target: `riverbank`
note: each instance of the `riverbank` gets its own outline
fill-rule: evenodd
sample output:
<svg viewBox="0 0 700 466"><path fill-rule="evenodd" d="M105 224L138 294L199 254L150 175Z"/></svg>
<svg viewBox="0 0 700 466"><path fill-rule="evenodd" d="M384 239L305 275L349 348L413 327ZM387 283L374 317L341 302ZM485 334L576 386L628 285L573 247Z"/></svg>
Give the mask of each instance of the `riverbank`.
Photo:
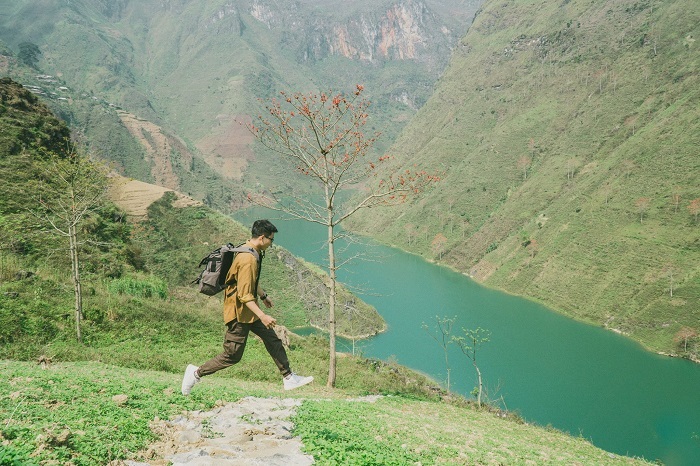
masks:
<svg viewBox="0 0 700 466"><path fill-rule="evenodd" d="M378 239L372 238L372 240L391 248L399 250L403 253L412 255L428 263L433 264L439 267L443 267L451 271L462 275L486 288L536 303L545 307L551 311L584 324L602 328L634 341L642 346L646 351L663 356L678 359L687 360L700 365L700 354L689 353L683 354L661 350L650 344L649 340L640 337L634 334L615 327L611 327L609 324L613 319L606 319L606 321L599 321L583 315L566 311L565 309L554 306L550 300L538 298L525 294L515 292L507 287L495 285L488 281L488 277L458 269L449 263L428 259L413 251L404 249L400 246L396 244L387 244L383 243Z"/></svg>

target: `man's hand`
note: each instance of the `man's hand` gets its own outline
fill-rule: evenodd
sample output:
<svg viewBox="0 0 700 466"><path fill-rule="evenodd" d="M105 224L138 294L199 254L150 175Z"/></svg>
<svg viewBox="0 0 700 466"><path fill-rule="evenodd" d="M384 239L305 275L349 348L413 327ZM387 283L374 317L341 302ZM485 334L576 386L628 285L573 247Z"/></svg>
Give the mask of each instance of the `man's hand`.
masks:
<svg viewBox="0 0 700 466"><path fill-rule="evenodd" d="M261 322L268 328L273 328L276 324L276 319L266 314L263 314L260 318Z"/></svg>
<svg viewBox="0 0 700 466"><path fill-rule="evenodd" d="M271 308L273 307L273 303L269 297L268 295L263 301L262 299L262 301L267 308Z"/></svg>

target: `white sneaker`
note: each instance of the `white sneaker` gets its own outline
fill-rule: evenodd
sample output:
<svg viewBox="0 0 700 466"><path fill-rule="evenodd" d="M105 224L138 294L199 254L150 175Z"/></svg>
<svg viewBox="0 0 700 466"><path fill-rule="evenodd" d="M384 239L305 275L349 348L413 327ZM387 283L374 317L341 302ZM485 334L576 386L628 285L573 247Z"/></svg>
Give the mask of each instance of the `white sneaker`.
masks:
<svg viewBox="0 0 700 466"><path fill-rule="evenodd" d="M192 388L195 384L200 382L200 378L195 375L195 373L198 367L190 364L186 368L182 382L181 391L183 395L189 395Z"/></svg>
<svg viewBox="0 0 700 466"><path fill-rule="evenodd" d="M302 386L310 383L313 381L313 377L311 376L306 377L298 375L292 372L291 374L283 378L284 390L291 390Z"/></svg>

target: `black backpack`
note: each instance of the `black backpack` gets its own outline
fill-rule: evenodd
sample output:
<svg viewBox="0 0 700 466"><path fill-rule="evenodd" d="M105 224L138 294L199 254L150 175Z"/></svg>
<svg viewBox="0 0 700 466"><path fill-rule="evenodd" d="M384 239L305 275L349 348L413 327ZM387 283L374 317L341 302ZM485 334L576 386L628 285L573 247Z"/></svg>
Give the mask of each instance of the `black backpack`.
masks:
<svg viewBox="0 0 700 466"><path fill-rule="evenodd" d="M259 270L261 260L260 256L256 250L247 246L242 245L235 247L230 243L216 249L203 258L197 267L204 267L199 276L193 283L199 284L199 291L204 294L210 296L216 295L227 287L226 278L229 270L237 253L241 252L250 253L255 257L259 264Z"/></svg>

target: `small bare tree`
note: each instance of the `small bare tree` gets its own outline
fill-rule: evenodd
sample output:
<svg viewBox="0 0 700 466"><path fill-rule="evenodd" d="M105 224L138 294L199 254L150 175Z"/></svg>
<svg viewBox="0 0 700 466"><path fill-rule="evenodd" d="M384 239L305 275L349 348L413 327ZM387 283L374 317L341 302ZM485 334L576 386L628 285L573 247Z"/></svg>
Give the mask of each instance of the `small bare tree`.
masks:
<svg viewBox="0 0 700 466"><path fill-rule="evenodd" d="M674 287L675 283L674 278L677 272L676 267L671 263L667 263L662 270L662 274L669 279L669 289L670 297L673 298Z"/></svg>
<svg viewBox="0 0 700 466"><path fill-rule="evenodd" d="M436 234L431 243L431 248L434 254L438 256L438 260L441 260L447 243L447 237L441 233Z"/></svg>
<svg viewBox="0 0 700 466"><path fill-rule="evenodd" d="M48 233L68 239L68 248L71 265L71 275L74 291L74 311L77 339L82 342L81 324L82 314L82 286L80 272L80 249L83 242L80 232L80 224L103 205L108 187L108 181L106 167L92 161L76 146L68 142L68 149L65 156L50 153L50 163L44 172L44 176L39 189L39 207L31 212L46 223Z"/></svg>
<svg viewBox="0 0 700 466"><path fill-rule="evenodd" d="M579 167L580 163L576 158L570 158L567 162L567 179L569 180L573 179L576 173L577 168Z"/></svg>
<svg viewBox="0 0 700 466"><path fill-rule="evenodd" d="M687 353L688 349L688 342L698 337L698 331L690 327L685 326L678 331L675 336L675 342L679 345L683 344L683 351Z"/></svg>
<svg viewBox="0 0 700 466"><path fill-rule="evenodd" d="M320 195L320 199L310 195L279 198L269 192L248 196L252 202L309 222L320 224L327 229L328 269L330 280L329 319L329 373L327 387L334 387L336 378L336 296L337 271L343 264L336 255L335 245L339 237L336 227L361 209L399 204L418 192L429 183L439 178L422 171L396 166L391 156L373 156L371 149L380 133L368 135L363 131L368 119L369 101L362 98L363 86L358 85L350 96L339 93L281 93L281 100L273 99L265 106L267 114L259 116L255 124L246 125L257 141L272 153L292 163L300 173L311 178ZM361 194L344 203L338 200L339 193L350 188Z"/></svg>
<svg viewBox="0 0 700 466"><path fill-rule="evenodd" d="M517 165L518 169L523 171L523 180L527 180L527 174L528 170L531 166L532 160L529 156L526 155L522 155L518 160Z"/></svg>
<svg viewBox="0 0 700 466"><path fill-rule="evenodd" d="M643 221L644 214L648 209L650 205L651 199L647 197L643 197L636 200L635 204L640 214L640 223L644 222Z"/></svg>
<svg viewBox="0 0 700 466"><path fill-rule="evenodd" d="M435 318L436 324L435 326L436 332L432 332L427 324L423 323L422 327L438 344L443 350L447 376L446 383L446 388L449 393L450 389L450 375L451 369L449 364L448 349L449 344L452 343L452 328L456 318L442 318L436 315Z"/></svg>
<svg viewBox="0 0 700 466"><path fill-rule="evenodd" d="M408 223L404 225L404 227L407 237L407 243L410 247L416 234L416 229L415 225L411 223Z"/></svg>
<svg viewBox="0 0 700 466"><path fill-rule="evenodd" d="M677 213L681 198L681 191L679 187L675 187L673 190L672 195L672 200L674 208L674 213Z"/></svg>
<svg viewBox="0 0 700 466"><path fill-rule="evenodd" d="M605 204L607 205L613 193L613 188L610 182L606 182L604 186L602 188L603 193L605 197Z"/></svg>
<svg viewBox="0 0 700 466"><path fill-rule="evenodd" d="M691 215L693 215L695 223L697 223L698 219L698 215L700 214L700 198L698 198L691 201L690 202L687 207Z"/></svg>
<svg viewBox="0 0 700 466"><path fill-rule="evenodd" d="M481 371L477 364L477 350L480 345L489 341L490 332L481 328L471 329L463 328L463 336L453 336L452 339L471 362L477 374L477 383L478 383L473 392L477 398L477 403L480 408L481 402L483 390L483 384Z"/></svg>

